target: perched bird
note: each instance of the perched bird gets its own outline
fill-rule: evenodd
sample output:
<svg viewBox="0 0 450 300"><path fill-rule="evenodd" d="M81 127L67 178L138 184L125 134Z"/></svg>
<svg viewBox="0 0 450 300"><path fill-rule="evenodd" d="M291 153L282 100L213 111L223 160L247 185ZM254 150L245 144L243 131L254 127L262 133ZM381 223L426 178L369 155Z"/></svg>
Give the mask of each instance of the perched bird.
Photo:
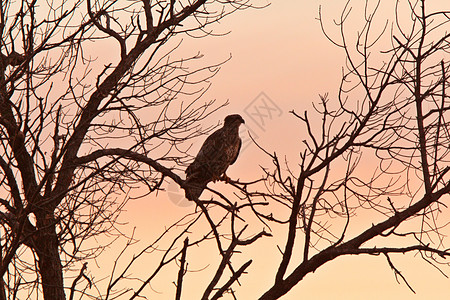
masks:
<svg viewBox="0 0 450 300"><path fill-rule="evenodd" d="M229 115L225 118L223 127L214 132L206 139L196 157L194 161L190 164L186 170L185 193L187 199L192 200L197 200L210 181L215 181L221 179L229 180L225 173L228 167L235 162L239 153L241 147L242 141L239 135L239 126L245 122L241 116L237 114Z"/></svg>

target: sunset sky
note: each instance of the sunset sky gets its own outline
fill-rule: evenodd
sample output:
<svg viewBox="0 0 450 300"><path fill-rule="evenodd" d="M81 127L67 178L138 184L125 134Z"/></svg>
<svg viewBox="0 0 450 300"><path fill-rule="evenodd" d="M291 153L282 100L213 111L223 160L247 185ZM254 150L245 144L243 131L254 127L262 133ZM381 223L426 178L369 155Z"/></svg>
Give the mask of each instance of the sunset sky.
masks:
<svg viewBox="0 0 450 300"><path fill-rule="evenodd" d="M214 125L228 114L240 113L246 121L246 130L250 131L260 145L288 160L295 166L298 161L298 154L303 147L300 124L288 111L301 112L312 109L311 103L318 101L320 95L328 93L331 100L335 99L339 86L344 55L341 51L326 39L321 30L317 17L320 5L324 16L333 31L332 18L338 18L346 1L311 1L277 0L264 9L250 9L232 14L214 26L218 33L231 31L228 35L201 39L185 39L182 49L190 54L200 51L205 55L205 61L212 63L225 60L231 55L232 59L224 65L218 75L211 80L212 85L204 100L217 99L219 104L228 100L230 104L205 121L205 126ZM394 275L383 257L371 256L341 257L310 274L282 299L286 300L301 299L442 299L450 294L450 281L416 255L395 256L395 261L416 292L412 293L404 283L398 284ZM136 227L136 236L143 244L151 242L168 226L184 215L194 210L195 206L176 203L176 195L182 193L168 181L166 185L168 192L129 202L121 221L130 223L128 228ZM256 299L271 283L280 259L273 240L263 241L248 254L256 260L242 280L243 286L237 290L243 299ZM254 145L250 144L243 151L236 162L226 174L232 178L251 179L262 175L260 166L272 167L270 160ZM151 299L168 299L173 297L174 285L164 284L162 279L152 284L153 292L149 290L147 296ZM260 100L270 105L272 114L263 120L252 114L254 106ZM185 293L195 293L196 285L187 277ZM204 138L199 138L192 148L193 156L199 150ZM282 231L280 236L272 239L279 239L278 244L283 246L285 235ZM188 275L201 281L202 271ZM192 263L192 269L208 267L206 261L203 265ZM355 5L353 15L361 14L361 7ZM389 14L389 6L380 10ZM446 3L435 0L429 4ZM176 278L168 273L166 278ZM115 256L115 249L110 255Z"/></svg>

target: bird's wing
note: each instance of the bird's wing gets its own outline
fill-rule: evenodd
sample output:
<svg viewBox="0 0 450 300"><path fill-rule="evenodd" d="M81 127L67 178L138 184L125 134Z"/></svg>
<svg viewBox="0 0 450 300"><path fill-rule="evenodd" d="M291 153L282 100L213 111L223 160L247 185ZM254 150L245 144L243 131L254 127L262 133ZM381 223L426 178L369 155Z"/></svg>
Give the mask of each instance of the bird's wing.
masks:
<svg viewBox="0 0 450 300"><path fill-rule="evenodd" d="M188 176L196 171L197 168L216 162L223 154L225 146L224 140L223 133L221 129L219 129L209 136L205 141L199 151L194 161L186 170Z"/></svg>
<svg viewBox="0 0 450 300"><path fill-rule="evenodd" d="M238 155L239 155L242 144L242 141L239 137L238 142L238 144L236 153L233 159L231 160L230 165L234 164L234 163L237 159Z"/></svg>
<svg viewBox="0 0 450 300"><path fill-rule="evenodd" d="M206 139L204 143L197 156L200 156L208 161L214 162L222 157L226 147L226 141L223 139L225 138L222 130L218 130Z"/></svg>

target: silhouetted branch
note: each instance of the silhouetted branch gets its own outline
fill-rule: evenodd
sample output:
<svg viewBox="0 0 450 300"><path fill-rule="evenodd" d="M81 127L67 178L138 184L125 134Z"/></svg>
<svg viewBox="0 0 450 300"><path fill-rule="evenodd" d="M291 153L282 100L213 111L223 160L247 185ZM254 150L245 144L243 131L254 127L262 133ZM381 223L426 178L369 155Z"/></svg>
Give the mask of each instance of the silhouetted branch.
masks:
<svg viewBox="0 0 450 300"><path fill-rule="evenodd" d="M189 240L186 238L184 242L184 244L181 256L177 282L176 285L176 294L175 298L176 300L180 300L181 298L182 287L183 279L185 272L185 268L187 268L186 255Z"/></svg>
<svg viewBox="0 0 450 300"><path fill-rule="evenodd" d="M84 273L87 268L87 262L85 262L82 267L79 274L74 280L71 287L69 299L72 300L74 299L75 289L77 284L80 279L85 278L88 282L90 287L92 285L91 281Z"/></svg>
<svg viewBox="0 0 450 300"><path fill-rule="evenodd" d="M211 299L212 300L218 299L222 297L225 292L229 289L234 282L238 280L238 279L245 271L250 265L252 262L252 260L249 260L237 270L223 286L219 289L218 290Z"/></svg>

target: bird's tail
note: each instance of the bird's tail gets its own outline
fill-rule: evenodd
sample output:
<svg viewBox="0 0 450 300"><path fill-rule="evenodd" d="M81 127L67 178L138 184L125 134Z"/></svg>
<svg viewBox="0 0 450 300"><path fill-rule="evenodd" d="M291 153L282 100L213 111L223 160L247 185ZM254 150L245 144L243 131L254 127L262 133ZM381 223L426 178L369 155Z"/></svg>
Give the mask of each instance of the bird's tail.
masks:
<svg viewBox="0 0 450 300"><path fill-rule="evenodd" d="M203 182L199 182L195 177L188 177L185 182L186 185L185 190L185 195L188 200L193 200L191 201L198 200L198 199L206 187L207 183Z"/></svg>

